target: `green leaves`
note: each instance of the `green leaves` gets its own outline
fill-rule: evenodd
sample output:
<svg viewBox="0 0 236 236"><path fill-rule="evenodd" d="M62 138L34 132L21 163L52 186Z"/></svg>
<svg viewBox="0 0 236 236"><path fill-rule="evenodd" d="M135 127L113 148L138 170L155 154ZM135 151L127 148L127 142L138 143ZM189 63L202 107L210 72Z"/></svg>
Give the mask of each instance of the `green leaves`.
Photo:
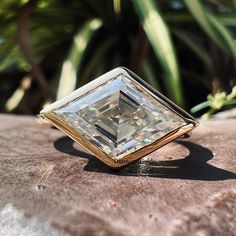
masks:
<svg viewBox="0 0 236 236"><path fill-rule="evenodd" d="M206 53L206 51L202 46L202 45L197 44L192 38L190 34L189 35L186 31L180 30L175 30L174 28L173 32L192 52L199 58L208 69L212 70L212 63L209 57Z"/></svg>
<svg viewBox="0 0 236 236"><path fill-rule="evenodd" d="M220 92L213 94L209 94L207 97L207 101L206 101L195 106L190 110L192 111L190 112L195 113L199 111L208 107L210 108L207 113L206 113L202 116L204 119L208 119L211 115L220 110L225 106L234 105L236 104L236 86L233 88L231 93L227 95L226 92Z"/></svg>
<svg viewBox="0 0 236 236"><path fill-rule="evenodd" d="M222 48L224 44L226 48L227 47L225 50L226 51L233 57L236 58L236 44L234 39L231 34L226 27L222 24L220 19L214 16L209 14L208 17L209 21L215 29L217 33L221 36L222 40Z"/></svg>
<svg viewBox="0 0 236 236"><path fill-rule="evenodd" d="M170 35L169 30L160 13L156 4L156 1L152 0L133 0L133 4L139 17L141 18L144 29L156 55L158 58L164 70L166 75L166 79L164 81L168 92L170 97L176 101L179 105L183 105L183 97L180 82L179 68L178 67L175 52Z"/></svg>
<svg viewBox="0 0 236 236"><path fill-rule="evenodd" d="M7 112L10 112L14 110L19 104L22 100L26 92L30 87L31 85L32 79L31 75L26 75L22 80L19 87L18 87L12 95L7 101L5 105L5 108Z"/></svg>
<svg viewBox="0 0 236 236"><path fill-rule="evenodd" d="M184 0L185 4L195 19L200 25L201 27L214 42L222 49L230 55L235 58L236 58L236 45L232 36L228 30L221 22L220 18L217 17L212 14L205 9L202 4L201 1L197 0Z"/></svg>
<svg viewBox="0 0 236 236"><path fill-rule="evenodd" d="M82 27L79 31L78 31L74 37L72 45L68 55L62 66L62 70L59 81L59 85L57 93L57 99L61 98L67 95L72 92L75 88L76 87L77 75L80 69L82 60L85 53L87 47L91 39L94 32L100 27L102 23L99 19L94 19L87 22Z"/></svg>
<svg viewBox="0 0 236 236"><path fill-rule="evenodd" d="M215 91L231 90L233 84L236 54L235 38L236 34L236 0L226 2L214 0L207 1L199 0L167 1L147 0L104 0L102 5L100 0L69 1L44 0L39 2L32 10L28 23L29 34L27 40L32 44L33 57L38 63L45 76L49 89L54 97L60 98L72 92L77 86L81 86L112 68L122 65L135 68L148 83L163 92L176 102L181 105L185 102L187 107L192 106L197 95L199 100L204 101L206 92L214 94ZM0 11L0 77L8 75L9 79L8 83L20 84L18 80L22 80L26 74L32 75L33 86L25 94L19 85L19 90L13 86L16 92L9 88L4 90L4 99L2 104L9 103L2 111L18 110L31 104L30 111L35 112L39 111L47 99L42 97L42 92L34 93L34 87L35 74L20 50L19 43L17 17L28 0L3 0L2 7ZM213 99L202 103L191 110L195 112L209 107L210 111L208 115L214 112L222 105L212 94ZM223 106L235 104L236 97L230 99L228 94ZM181 81L188 90L184 99ZM217 88L212 91L212 84L213 80L217 82ZM176 61L178 52L179 63ZM172 39L172 33L174 37L174 45Z"/></svg>

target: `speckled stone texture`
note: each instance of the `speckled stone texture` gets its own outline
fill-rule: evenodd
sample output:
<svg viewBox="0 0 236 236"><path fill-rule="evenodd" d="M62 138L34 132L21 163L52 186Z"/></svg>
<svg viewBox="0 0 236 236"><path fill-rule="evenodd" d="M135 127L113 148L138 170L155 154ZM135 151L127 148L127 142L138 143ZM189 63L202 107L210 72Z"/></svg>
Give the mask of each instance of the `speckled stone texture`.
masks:
<svg viewBox="0 0 236 236"><path fill-rule="evenodd" d="M220 117L207 121L202 121L200 126L194 131L190 139L173 142L142 159L120 170L113 170L106 166L97 159L89 154L58 130L41 127L37 124L34 117L28 116L0 115L0 209L10 204L30 218L37 218L40 222L51 223L52 227L64 232L68 235L170 235L174 236L185 235L236 235L236 113L231 111L229 118Z"/></svg>

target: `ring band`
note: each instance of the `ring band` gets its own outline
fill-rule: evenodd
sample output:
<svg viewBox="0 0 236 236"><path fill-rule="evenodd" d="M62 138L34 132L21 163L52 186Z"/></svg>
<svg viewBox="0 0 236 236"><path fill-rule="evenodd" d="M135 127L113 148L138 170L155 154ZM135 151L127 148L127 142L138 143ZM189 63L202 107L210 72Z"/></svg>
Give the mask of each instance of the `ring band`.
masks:
<svg viewBox="0 0 236 236"><path fill-rule="evenodd" d="M82 87L76 90L64 98L59 100L43 109L40 113L40 117L58 128L106 164L114 168L126 165L150 153L168 143L186 134L198 125L198 121L144 81L131 71L123 67L119 67L101 76Z"/></svg>

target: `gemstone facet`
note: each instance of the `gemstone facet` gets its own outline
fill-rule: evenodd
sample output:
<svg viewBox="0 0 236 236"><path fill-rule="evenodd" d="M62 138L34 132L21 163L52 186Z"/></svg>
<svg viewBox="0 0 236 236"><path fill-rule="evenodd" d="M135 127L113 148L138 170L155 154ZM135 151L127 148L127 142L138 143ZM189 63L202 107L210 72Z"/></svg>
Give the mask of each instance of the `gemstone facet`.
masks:
<svg viewBox="0 0 236 236"><path fill-rule="evenodd" d="M147 146L153 143L174 131L186 125L186 121L177 113L166 106L164 101L155 95L144 86L130 76L121 73L77 98L65 105L56 109L54 113L67 124L74 129L90 142L110 157L115 160L121 159L127 155Z"/></svg>

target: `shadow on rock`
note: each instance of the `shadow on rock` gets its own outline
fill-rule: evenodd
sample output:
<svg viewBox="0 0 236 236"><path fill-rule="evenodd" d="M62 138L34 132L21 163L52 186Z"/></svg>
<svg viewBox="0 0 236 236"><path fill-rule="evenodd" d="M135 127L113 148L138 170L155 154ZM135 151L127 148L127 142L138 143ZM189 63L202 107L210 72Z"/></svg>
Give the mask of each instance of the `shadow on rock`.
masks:
<svg viewBox="0 0 236 236"><path fill-rule="evenodd" d="M104 164L94 156L83 151L77 150L73 145L74 141L67 137L63 137L54 142L54 147L61 152L79 157L88 159L88 163L84 168L85 171L94 172L101 172L109 174L117 175L132 176L146 176L164 178L170 178L187 179L211 181L217 180L236 179L236 174L213 166L207 163L207 162L213 158L213 153L208 149L200 145L187 141L177 141L177 143L186 147L189 151L189 155L183 159L177 160L160 161L150 160L140 160L132 163L127 166L120 169L112 169Z"/></svg>

